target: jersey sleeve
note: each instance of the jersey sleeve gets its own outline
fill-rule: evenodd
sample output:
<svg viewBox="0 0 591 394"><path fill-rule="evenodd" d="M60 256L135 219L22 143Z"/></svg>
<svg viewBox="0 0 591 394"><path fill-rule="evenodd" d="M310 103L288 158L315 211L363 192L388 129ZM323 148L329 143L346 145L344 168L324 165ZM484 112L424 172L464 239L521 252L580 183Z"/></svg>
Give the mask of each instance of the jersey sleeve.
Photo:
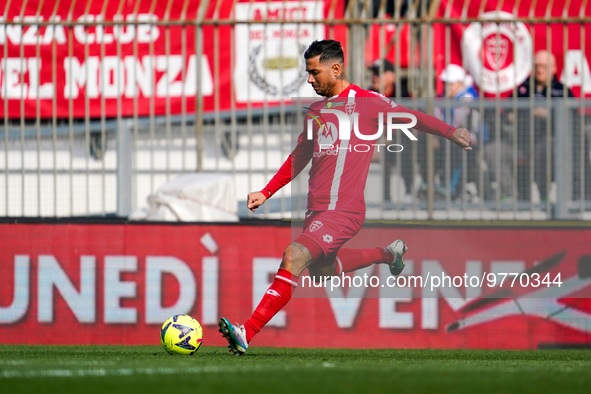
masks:
<svg viewBox="0 0 591 394"><path fill-rule="evenodd" d="M374 98L371 102L370 108L367 109L377 112L402 112L412 114L416 117L417 121L415 128L422 132L428 133L446 138L450 140L456 128L446 123L435 117L416 110L406 108L397 104L393 101L378 93L370 92ZM397 121L403 121L397 119Z"/></svg>
<svg viewBox="0 0 591 394"><path fill-rule="evenodd" d="M424 113L420 111L409 109L398 105L392 110L396 112L403 112L411 114L415 116L417 120L416 129L423 132L443 137L450 140L456 128L448 124L433 116Z"/></svg>
<svg viewBox="0 0 591 394"><path fill-rule="evenodd" d="M297 145L277 172L268 183L261 191L268 199L280 189L296 177L303 170L310 160L312 158L314 146L314 141L307 139L307 134L304 130L300 135L298 139Z"/></svg>

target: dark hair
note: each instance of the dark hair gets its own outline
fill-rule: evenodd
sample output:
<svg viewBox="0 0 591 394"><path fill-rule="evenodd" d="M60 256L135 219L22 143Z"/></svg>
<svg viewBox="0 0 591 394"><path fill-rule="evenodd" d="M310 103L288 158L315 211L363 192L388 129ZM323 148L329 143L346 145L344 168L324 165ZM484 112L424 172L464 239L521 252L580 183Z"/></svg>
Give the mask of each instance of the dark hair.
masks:
<svg viewBox="0 0 591 394"><path fill-rule="evenodd" d="M394 72L395 70L394 66L389 60L385 59L377 59L369 68L369 69L375 77L380 75L380 68L384 68L383 69L384 72L389 71Z"/></svg>
<svg viewBox="0 0 591 394"><path fill-rule="evenodd" d="M304 59L310 59L320 55L319 62L323 63L330 60L337 61L340 63L344 63L344 56L342 48L340 42L333 40L317 40L312 42L304 54Z"/></svg>

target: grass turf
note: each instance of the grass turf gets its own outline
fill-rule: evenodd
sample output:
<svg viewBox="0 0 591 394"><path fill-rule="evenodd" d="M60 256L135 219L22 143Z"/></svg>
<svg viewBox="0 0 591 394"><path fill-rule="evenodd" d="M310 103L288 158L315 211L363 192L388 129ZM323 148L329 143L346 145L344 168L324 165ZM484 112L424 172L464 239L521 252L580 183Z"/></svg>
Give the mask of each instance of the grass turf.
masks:
<svg viewBox="0 0 591 394"><path fill-rule="evenodd" d="M142 393L207 392L270 393L363 392L428 393L446 392L455 393L578 393L591 391L591 352L587 350L548 350L526 351L458 350L385 350L253 348L243 357L230 356L226 348L204 347L194 356L170 356L159 347L103 346L0 346L0 388L2 392L68 393L72 392L95 393L138 392Z"/></svg>

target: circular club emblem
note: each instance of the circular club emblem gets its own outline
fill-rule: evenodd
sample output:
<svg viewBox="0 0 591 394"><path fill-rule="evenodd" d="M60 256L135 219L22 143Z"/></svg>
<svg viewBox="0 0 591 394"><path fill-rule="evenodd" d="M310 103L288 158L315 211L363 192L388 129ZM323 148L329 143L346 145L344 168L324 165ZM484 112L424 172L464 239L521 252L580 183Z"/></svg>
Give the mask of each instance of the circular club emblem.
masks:
<svg viewBox="0 0 591 394"><path fill-rule="evenodd" d="M486 93L503 93L522 83L530 75L532 67L532 38L525 24L511 22L503 23L479 22L470 24L463 33L462 40L462 52L464 61L468 70L481 90ZM513 17L509 12L497 11L483 13L480 19L508 19Z"/></svg>

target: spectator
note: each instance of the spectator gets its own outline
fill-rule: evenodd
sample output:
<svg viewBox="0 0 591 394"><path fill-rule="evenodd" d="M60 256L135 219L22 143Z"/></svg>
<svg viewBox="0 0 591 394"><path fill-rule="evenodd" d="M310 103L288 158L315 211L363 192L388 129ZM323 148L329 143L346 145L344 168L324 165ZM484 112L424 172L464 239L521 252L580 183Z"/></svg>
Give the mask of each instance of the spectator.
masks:
<svg viewBox="0 0 591 394"><path fill-rule="evenodd" d="M513 185L513 166L514 162L513 157L513 142L511 134L512 126L507 124L507 121L501 121L502 125L507 125L507 127L501 126L501 137L498 142L495 137L491 137L490 142L485 145L483 149L483 159L487 169L490 179L494 181L499 190L501 200L506 201L510 201L517 197L514 192ZM518 150L518 162L524 162L524 156L521 150ZM486 190L486 198L491 197L492 191L489 186ZM519 194L525 198L530 198L525 195L524 189L519 189ZM511 114L503 115L503 119L511 119ZM519 178L523 177L520 174Z"/></svg>
<svg viewBox="0 0 591 394"><path fill-rule="evenodd" d="M448 64L439 77L441 81L445 83L445 96L454 99L455 102L449 110L444 107L437 107L435 116L451 124L455 127L466 127L475 131L471 136L471 143L476 146L478 139L478 134L482 132L485 142L487 138L486 128L481 123L478 110L461 104L467 101L471 101L479 95L473 86L471 77L467 74L461 66L454 64ZM460 192L459 187L462 171L462 155L451 154L450 158L451 162L451 179L446 183L449 187L452 195L456 195ZM440 175L444 172L446 156L445 151L439 141L434 140L435 156L435 171ZM468 163L468 178L466 182L472 181L474 177L470 170L476 168L475 162ZM468 160L475 160L475 155L471 155ZM445 193L445 188L438 189ZM449 116L450 120L445 119Z"/></svg>
<svg viewBox="0 0 591 394"><path fill-rule="evenodd" d="M370 90L382 93L385 97L396 97L398 93L400 97L411 97L405 81L401 79L400 92L396 91L396 77L394 65L386 59L378 59L369 67L369 71L371 71L371 80L369 90ZM380 68L384 68L381 76L380 74Z"/></svg>
<svg viewBox="0 0 591 394"><path fill-rule="evenodd" d="M445 83L445 96L456 99L460 101L467 99L469 100L478 97L478 93L472 84L472 79L464 70L461 66L454 64L449 64L443 71L440 76L440 80ZM469 107L457 106L451 109L451 119L453 124L465 124L470 121L476 122L477 126L479 118L473 119L469 117L474 117L475 113ZM442 116L446 116L445 111Z"/></svg>
<svg viewBox="0 0 591 394"><path fill-rule="evenodd" d="M494 139L484 148L484 160L492 177L500 188L501 198L503 199L516 197L513 188L513 146L514 142L512 137L513 123L517 121L517 136L518 190L519 197L530 201L531 186L529 182L530 176L529 160L530 144L530 110L518 110L517 120L512 112L503 116L503 127L501 127L501 134L500 143ZM530 92L531 76L522 83L517 89L517 97L524 98L534 97L541 98L546 98L548 93L548 80L550 84L550 97L564 97L564 86L556 79L556 61L554 56L550 51L542 50L537 52L534 57L533 91ZM534 160L535 166L534 179L542 199L547 199L546 165L547 161L546 149L547 137L546 132L548 119L551 114L547 111L546 102L536 102L533 109L534 151ZM567 96L573 97L572 92L567 88ZM552 180L554 169L553 164L551 164ZM551 124L552 140L554 128Z"/></svg>
<svg viewBox="0 0 591 394"><path fill-rule="evenodd" d="M565 89L563 84L559 82L556 76L556 60L554 56L550 51L545 50L541 50L535 53L534 60L534 90L530 92L530 77L517 88L518 97L528 97L532 96L540 98L551 97L564 97ZM534 125L534 145L535 165L534 180L536 183L542 200L546 199L548 190L546 169L548 157L547 156L547 123L554 113L549 113L545 102L536 104L538 105L533 109ZM526 133L528 137L522 136L521 141L527 144L522 146L524 152L529 152L529 128L521 128L520 126L521 131ZM551 149L550 157L551 179L554 180L554 150ZM555 125L550 124L551 137L551 146L554 146L554 133ZM566 90L567 97L574 97L572 92L568 87ZM548 87L551 89L548 95ZM527 115L529 120L529 112Z"/></svg>
<svg viewBox="0 0 591 394"><path fill-rule="evenodd" d="M396 90L396 77L394 65L386 59L377 59L369 68L371 75L370 85L367 90L379 92L389 98L402 97L411 97L405 80L401 80L399 91ZM385 201L391 201L391 181L392 171L396 163L396 154L390 153L386 153L385 157L384 178L384 191L383 195ZM413 181L412 163L410 153L401 160L401 174L404 180L407 194L411 192Z"/></svg>

